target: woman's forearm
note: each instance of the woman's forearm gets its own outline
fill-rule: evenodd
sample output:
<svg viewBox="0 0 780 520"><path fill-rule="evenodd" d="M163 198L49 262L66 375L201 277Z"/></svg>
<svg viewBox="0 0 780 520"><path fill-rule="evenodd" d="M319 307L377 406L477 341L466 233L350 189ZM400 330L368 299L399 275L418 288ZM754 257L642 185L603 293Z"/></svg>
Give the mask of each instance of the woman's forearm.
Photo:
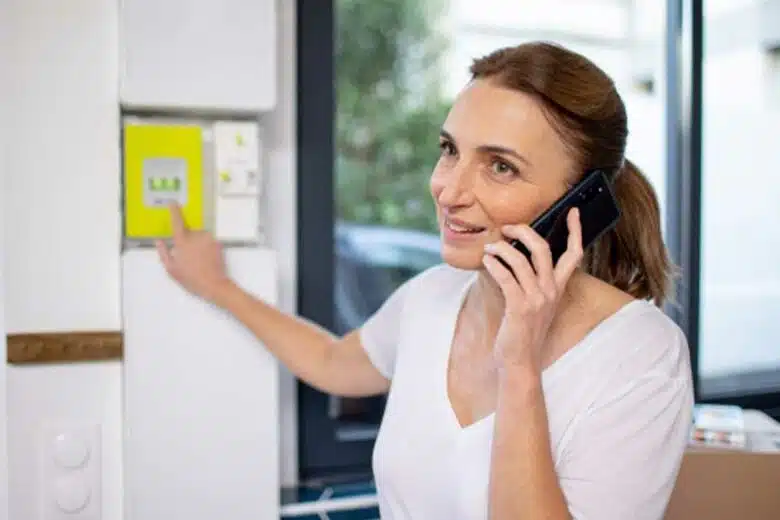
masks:
<svg viewBox="0 0 780 520"><path fill-rule="evenodd" d="M500 370L499 386L491 462L489 520L570 520L570 514L556 474L552 457L546 408L542 388L541 376L533 370L519 367L511 367Z"/></svg>

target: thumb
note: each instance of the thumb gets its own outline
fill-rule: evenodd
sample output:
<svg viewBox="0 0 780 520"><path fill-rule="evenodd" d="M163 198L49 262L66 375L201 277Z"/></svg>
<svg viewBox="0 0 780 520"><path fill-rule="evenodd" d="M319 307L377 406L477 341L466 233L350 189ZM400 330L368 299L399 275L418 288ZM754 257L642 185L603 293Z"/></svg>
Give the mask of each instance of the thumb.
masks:
<svg viewBox="0 0 780 520"><path fill-rule="evenodd" d="M156 246L161 262L165 268L168 273L172 273L174 266L174 259L170 251L167 246L161 239L156 242Z"/></svg>

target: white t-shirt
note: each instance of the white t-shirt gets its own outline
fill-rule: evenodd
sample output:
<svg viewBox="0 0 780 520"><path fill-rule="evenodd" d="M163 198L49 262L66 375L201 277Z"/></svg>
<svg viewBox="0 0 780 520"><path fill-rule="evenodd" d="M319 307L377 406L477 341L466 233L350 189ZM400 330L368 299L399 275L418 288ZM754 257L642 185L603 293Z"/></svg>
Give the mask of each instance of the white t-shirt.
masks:
<svg viewBox="0 0 780 520"><path fill-rule="evenodd" d="M693 391L686 337L673 321L648 301L634 300L605 320L542 374L554 464L571 513L576 520L661 520L676 478L692 420ZM360 338L376 369L392 381L385 412L373 454L373 465L382 520L478 520L487 518L490 457L493 429L493 414L464 428L457 420L447 395L448 360L457 315L476 273L441 265L428 270L403 284L363 326Z"/></svg>

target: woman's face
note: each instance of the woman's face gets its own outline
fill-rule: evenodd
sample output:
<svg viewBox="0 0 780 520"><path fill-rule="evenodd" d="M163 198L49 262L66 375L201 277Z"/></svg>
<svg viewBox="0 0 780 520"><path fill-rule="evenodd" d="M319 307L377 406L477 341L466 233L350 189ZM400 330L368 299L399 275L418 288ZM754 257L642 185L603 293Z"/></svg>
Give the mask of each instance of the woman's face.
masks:
<svg viewBox="0 0 780 520"><path fill-rule="evenodd" d="M430 180L430 187L436 205L441 235L443 260L452 266L463 269L481 269L484 245L503 239L502 225L529 223L566 191L573 165L563 143L534 99L530 96L494 85L485 80L477 80L468 85L456 99L443 125L440 140L441 154Z"/></svg>

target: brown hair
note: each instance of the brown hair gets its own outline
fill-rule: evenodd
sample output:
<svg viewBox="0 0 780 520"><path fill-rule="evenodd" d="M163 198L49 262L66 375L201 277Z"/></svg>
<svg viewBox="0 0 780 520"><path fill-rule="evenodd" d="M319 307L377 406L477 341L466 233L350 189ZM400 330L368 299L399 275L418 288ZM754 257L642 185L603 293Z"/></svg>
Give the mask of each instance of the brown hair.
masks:
<svg viewBox="0 0 780 520"><path fill-rule="evenodd" d="M651 299L659 306L670 296L674 269L664 244L661 230L659 204L653 187L637 167L624 157L628 132L625 106L612 80L597 66L585 57L552 43L533 42L499 50L473 62L470 71L473 79L488 79L502 86L528 94L540 101L547 117L570 151L580 174L597 167L611 175L615 194L623 213L616 227L586 250L583 266L587 272L637 298Z"/></svg>

